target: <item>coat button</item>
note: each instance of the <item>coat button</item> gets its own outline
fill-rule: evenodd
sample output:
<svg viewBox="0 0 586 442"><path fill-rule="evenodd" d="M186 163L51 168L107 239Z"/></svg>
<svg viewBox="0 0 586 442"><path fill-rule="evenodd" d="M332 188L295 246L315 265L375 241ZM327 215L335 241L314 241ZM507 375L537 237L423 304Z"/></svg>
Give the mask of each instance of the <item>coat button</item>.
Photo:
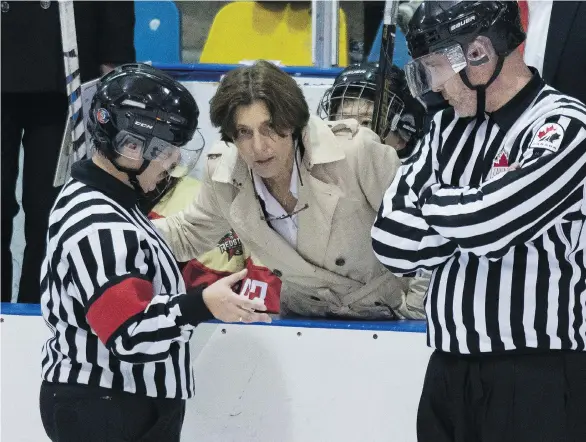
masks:
<svg viewBox="0 0 586 442"><path fill-rule="evenodd" d="M338 266L344 266L345 264L345 259L340 257L335 260L335 264Z"/></svg>
<svg viewBox="0 0 586 442"><path fill-rule="evenodd" d="M49 9L49 8L51 4L51 2L49 1L40 1L40 4L43 9Z"/></svg>
<svg viewBox="0 0 586 442"><path fill-rule="evenodd" d="M275 269L272 271L274 275L280 278L281 276L282 278L282 272L280 270L276 269Z"/></svg>
<svg viewBox="0 0 586 442"><path fill-rule="evenodd" d="M6 1L2 1L1 4L1 11L4 13L9 11L10 7L9 3Z"/></svg>

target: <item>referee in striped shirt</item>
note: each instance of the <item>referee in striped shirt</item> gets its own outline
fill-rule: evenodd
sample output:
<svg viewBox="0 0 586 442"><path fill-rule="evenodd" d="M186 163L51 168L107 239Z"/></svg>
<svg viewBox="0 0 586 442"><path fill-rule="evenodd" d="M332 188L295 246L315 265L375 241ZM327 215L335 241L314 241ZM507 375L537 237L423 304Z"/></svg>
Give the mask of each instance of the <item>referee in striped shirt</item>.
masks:
<svg viewBox="0 0 586 442"><path fill-rule="evenodd" d="M421 442L570 442L586 442L586 200L586 106L544 84L536 70L525 66L519 47L524 40L517 2L481 1L426 1L419 7L410 23L407 38L413 60L405 67L411 91L424 102L440 92L450 106L435 116L429 132L403 167L386 193L372 232L373 248L380 261L398 276L424 270L434 271L426 299L428 345L435 349L428 366L418 412L417 431Z"/></svg>
<svg viewBox="0 0 586 442"><path fill-rule="evenodd" d="M240 297L231 291L231 286L246 275L242 272L229 276L206 288L199 287L187 294L181 273L168 246L139 208L139 202L171 177L184 175L196 164L202 146L187 145L195 133L199 112L194 98L184 87L160 71L145 65L133 64L120 66L102 79L90 110L90 131L97 153L92 159L73 164L72 176L59 195L50 216L45 259L42 268L42 314L52 334L43 346L40 408L43 426L53 442L113 442L126 441L179 442L186 400L195 394L189 341L198 322L214 317L226 321L270 321L261 301Z"/></svg>

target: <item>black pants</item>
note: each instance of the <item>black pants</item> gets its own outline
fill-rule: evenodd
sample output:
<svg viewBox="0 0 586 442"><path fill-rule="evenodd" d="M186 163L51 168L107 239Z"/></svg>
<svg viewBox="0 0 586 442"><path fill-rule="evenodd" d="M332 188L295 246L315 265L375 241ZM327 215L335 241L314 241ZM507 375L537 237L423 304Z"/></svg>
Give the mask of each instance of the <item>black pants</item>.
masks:
<svg viewBox="0 0 586 442"><path fill-rule="evenodd" d="M40 409L43 425L48 436L54 442L179 442L185 411L185 400L177 399L158 399L105 389L80 385L55 384L43 382L40 393Z"/></svg>
<svg viewBox="0 0 586 442"><path fill-rule="evenodd" d="M432 355L427 369L417 417L418 442L586 442L586 352L555 352L508 355L489 355L477 357L460 357L436 351Z"/></svg>
<svg viewBox="0 0 586 442"><path fill-rule="evenodd" d="M23 259L18 298L18 302L38 303L40 299L40 269L44 254L49 212L60 189L53 187L53 180L67 114L67 98L65 94L55 93L40 93L22 94L2 93L1 112L1 225L1 260L2 264L1 285L1 298L3 302L10 302L12 295L13 261L10 247L13 231L13 219L20 210L15 195L19 167L18 163L21 141L24 149L22 203L25 216L25 225L24 230L26 245Z"/></svg>

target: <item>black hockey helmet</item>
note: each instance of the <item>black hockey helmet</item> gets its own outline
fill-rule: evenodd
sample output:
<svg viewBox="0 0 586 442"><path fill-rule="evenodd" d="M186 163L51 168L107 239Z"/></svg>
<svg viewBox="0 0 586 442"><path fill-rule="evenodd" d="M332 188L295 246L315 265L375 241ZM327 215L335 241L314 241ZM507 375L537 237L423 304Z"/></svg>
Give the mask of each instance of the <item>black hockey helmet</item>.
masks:
<svg viewBox="0 0 586 442"><path fill-rule="evenodd" d="M95 148L111 160L115 167L128 174L131 182L137 191L137 178L148 166L151 161L162 161L174 154L173 163L169 169L169 174L176 177L184 176L193 168L199 157L203 148L203 138L189 144L197 130L199 110L194 98L185 87L161 71L145 64L133 63L119 66L100 80L92 102L88 118L88 128ZM141 167L137 170L121 167L116 160L120 155L134 160L144 160Z"/></svg>
<svg viewBox="0 0 586 442"><path fill-rule="evenodd" d="M351 66L343 70L336 78L332 86L324 94L318 108L318 115L323 119L332 120L350 118L355 118L367 126L371 125L377 91L376 86L376 78L379 65L375 61ZM386 126L383 132L386 134L397 131L406 142L414 137L419 137L425 110L417 100L413 99L408 88L403 70L393 65L389 74L389 95L391 99L385 118ZM351 105L349 114L344 111L344 102L352 102L358 99L363 99L361 109Z"/></svg>
<svg viewBox="0 0 586 442"><path fill-rule="evenodd" d="M478 36L482 35L489 38L497 55L507 56L525 40L525 34L521 22L519 8L516 1L445 1L424 1L416 11L408 26L407 41L410 54L414 59L443 48L449 47L456 42L465 47Z"/></svg>
<svg viewBox="0 0 586 442"><path fill-rule="evenodd" d="M378 68L378 63L370 63L354 64L344 69L335 79L333 84L324 94L318 107L318 115L323 119L329 120L349 118L358 118L359 114L363 119L369 123L372 118L372 108L376 94L376 76ZM358 99L364 99L364 108L358 109L351 109L354 111L347 115L343 115L344 103L347 100L353 102Z"/></svg>
<svg viewBox="0 0 586 442"><path fill-rule="evenodd" d="M443 54L453 69L452 76L459 72L465 84L470 88L483 92L499 74L505 57L518 47L526 39L522 26L517 1L423 1L416 11L408 26L407 41L410 53L414 60L405 67L411 93L426 103L433 99L432 84L429 66L419 61L430 54ZM472 86L468 80L464 70L470 60L466 60L467 46L479 36L483 36L489 39L498 58L498 63L491 79L486 85ZM484 106L484 95L478 104ZM439 81L447 81L447 73Z"/></svg>

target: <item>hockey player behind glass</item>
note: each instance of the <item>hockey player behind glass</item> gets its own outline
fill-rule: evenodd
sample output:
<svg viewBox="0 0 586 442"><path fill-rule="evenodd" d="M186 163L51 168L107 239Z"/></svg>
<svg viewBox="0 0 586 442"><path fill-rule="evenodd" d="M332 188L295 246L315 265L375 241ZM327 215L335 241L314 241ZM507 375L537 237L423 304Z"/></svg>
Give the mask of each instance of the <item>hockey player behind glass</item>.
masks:
<svg viewBox="0 0 586 442"><path fill-rule="evenodd" d="M586 320L586 234L586 106L546 85L536 70L525 65L519 47L525 38L516 1L425 1L410 20L407 40L413 60L404 67L412 94L427 103L438 95L450 104L434 118L430 130L388 189L372 231L374 250L381 262L397 275L424 269L433 271L426 301L428 345L435 349L428 366L418 412L417 431L420 442L586 442Z"/></svg>
<svg viewBox="0 0 586 442"><path fill-rule="evenodd" d="M236 273L207 287L196 287L188 293L173 255L165 242L139 208L139 202L170 176L182 177L195 165L201 151L199 146L188 145L196 130L199 111L193 96L180 84L160 71L146 65L132 64L121 66L102 78L90 110L90 131L97 154L74 165L71 178L60 194L50 215L46 257L42 269L42 314L52 334L43 347L40 407L44 428L52 441L112 442L121 440L136 441L178 442L185 412L185 400L195 395L189 341L198 323L211 318L234 322L270 321L262 302L237 296L230 288L245 276L245 272Z"/></svg>
<svg viewBox="0 0 586 442"><path fill-rule="evenodd" d="M371 127L376 93L376 76L379 63L369 62L347 67L336 78L333 85L324 94L318 108L318 115L325 120L335 121L352 118L357 120L362 126ZM404 159L410 155L423 132L425 109L419 101L413 98L408 88L403 70L393 64L389 84L391 97L385 118L387 124L383 141L397 150L399 158Z"/></svg>

